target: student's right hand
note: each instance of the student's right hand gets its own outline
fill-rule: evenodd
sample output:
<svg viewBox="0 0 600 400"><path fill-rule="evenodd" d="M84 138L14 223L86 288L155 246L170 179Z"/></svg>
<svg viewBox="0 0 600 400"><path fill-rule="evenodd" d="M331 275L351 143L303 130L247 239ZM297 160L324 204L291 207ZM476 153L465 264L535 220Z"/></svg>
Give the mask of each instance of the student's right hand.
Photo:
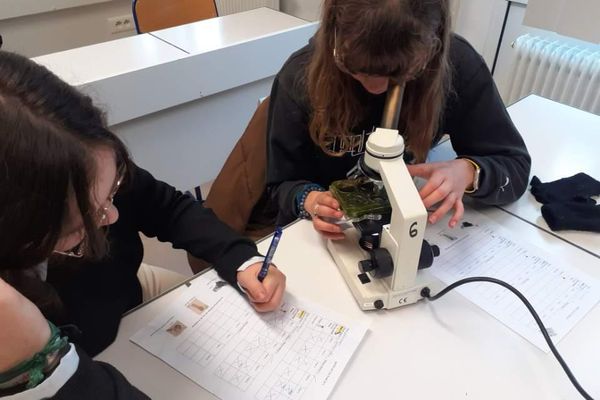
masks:
<svg viewBox="0 0 600 400"><path fill-rule="evenodd" d="M36 306L6 282L0 278L0 373L7 371L24 361L28 360L44 348L50 337L50 329L47 321Z"/></svg>
<svg viewBox="0 0 600 400"><path fill-rule="evenodd" d="M262 266L261 262L250 265L246 270L237 273L237 280L239 285L245 290L252 305L257 312L268 312L277 309L281 304L285 290L286 284L286 276L275 266L271 264L267 274L263 282L259 281L258 276Z"/></svg>
<svg viewBox="0 0 600 400"><path fill-rule="evenodd" d="M323 218L337 219L341 219L344 215L340 208L338 201L334 198L330 192L311 191L307 196L304 203L305 210L311 214L314 229L326 238L334 240L340 240L345 238L342 228L338 225L324 220Z"/></svg>

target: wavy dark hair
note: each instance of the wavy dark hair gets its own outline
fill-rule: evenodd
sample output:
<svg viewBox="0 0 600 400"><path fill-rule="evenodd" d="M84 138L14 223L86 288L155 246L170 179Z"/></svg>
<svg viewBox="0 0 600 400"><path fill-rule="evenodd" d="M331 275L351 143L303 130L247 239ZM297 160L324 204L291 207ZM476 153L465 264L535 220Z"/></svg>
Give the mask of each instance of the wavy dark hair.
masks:
<svg viewBox="0 0 600 400"><path fill-rule="evenodd" d="M399 130L406 134L405 140L418 161L424 161L442 117L445 97L450 85L450 70L448 60L450 25L448 0L324 0L322 12L322 22L315 39L315 52L308 66L306 76L309 99L313 110L309 127L312 140L328 153L334 155L329 149L331 142L337 138L345 138L364 116L364 111L356 95L357 83L347 72L389 77L406 83Z"/></svg>
<svg viewBox="0 0 600 400"><path fill-rule="evenodd" d="M105 234L98 227L91 193L97 174L93 150L103 146L114 151L118 165L130 165L128 152L121 140L107 129L103 114L92 104L92 100L61 80L47 69L22 56L0 50L0 276L35 303L45 312L56 299L51 299L53 291L42 282L31 277L28 271L50 257L60 237L69 214L69 199L74 199L83 220L86 240L86 258L101 258L107 250Z"/></svg>

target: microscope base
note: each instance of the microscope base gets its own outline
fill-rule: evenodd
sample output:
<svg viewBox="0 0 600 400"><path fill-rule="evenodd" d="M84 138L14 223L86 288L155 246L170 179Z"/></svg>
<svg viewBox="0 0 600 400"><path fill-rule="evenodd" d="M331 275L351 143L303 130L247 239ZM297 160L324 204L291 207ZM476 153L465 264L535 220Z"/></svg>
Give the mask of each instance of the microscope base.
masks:
<svg viewBox="0 0 600 400"><path fill-rule="evenodd" d="M355 228L351 228L345 231L346 239L336 241L328 240L327 247L356 300L360 308L364 310L385 309L390 309L414 303L421 299L421 290L428 285L417 277L416 282L409 286L400 290L392 290L390 284L391 278L377 279L367 274L369 282L364 283L359 277L361 273L358 266L359 261L364 260L369 258L368 253L360 248L358 244L359 235Z"/></svg>

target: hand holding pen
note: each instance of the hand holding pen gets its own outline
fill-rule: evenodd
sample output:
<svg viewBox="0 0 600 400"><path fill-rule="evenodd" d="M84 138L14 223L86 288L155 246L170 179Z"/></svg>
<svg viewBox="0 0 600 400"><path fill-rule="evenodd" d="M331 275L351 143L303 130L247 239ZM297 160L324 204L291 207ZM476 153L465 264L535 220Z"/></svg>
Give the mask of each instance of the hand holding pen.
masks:
<svg viewBox="0 0 600 400"><path fill-rule="evenodd" d="M255 309L260 312L265 312L275 310L281 303L285 289L285 285L286 277L278 268L274 267L270 268L271 262L273 258L275 250L281 237L282 232L281 228L277 228L274 235L265 259L262 263L255 263L242 272L238 272L237 277L238 283L242 286Z"/></svg>
<svg viewBox="0 0 600 400"><path fill-rule="evenodd" d="M282 234L282 230L281 227L276 227L273 237L266 256L260 271L257 278L261 283L267 275L271 262L278 245L280 239Z"/></svg>

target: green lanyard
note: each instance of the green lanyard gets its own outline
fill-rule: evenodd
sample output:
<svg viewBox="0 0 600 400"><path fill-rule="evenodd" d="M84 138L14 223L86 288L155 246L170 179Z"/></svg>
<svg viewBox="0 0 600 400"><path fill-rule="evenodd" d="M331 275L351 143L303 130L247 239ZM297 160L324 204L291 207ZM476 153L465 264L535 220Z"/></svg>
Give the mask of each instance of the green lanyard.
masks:
<svg viewBox="0 0 600 400"><path fill-rule="evenodd" d="M0 384L10 381L21 375L28 374L28 382L25 388L30 389L35 387L45 379L44 370L47 366L48 362L48 357L55 354L60 350L64 348L68 343L67 337L61 337L60 331L52 322L48 321L51 332L50 339L44 348L30 359L19 364L8 371L0 374Z"/></svg>

